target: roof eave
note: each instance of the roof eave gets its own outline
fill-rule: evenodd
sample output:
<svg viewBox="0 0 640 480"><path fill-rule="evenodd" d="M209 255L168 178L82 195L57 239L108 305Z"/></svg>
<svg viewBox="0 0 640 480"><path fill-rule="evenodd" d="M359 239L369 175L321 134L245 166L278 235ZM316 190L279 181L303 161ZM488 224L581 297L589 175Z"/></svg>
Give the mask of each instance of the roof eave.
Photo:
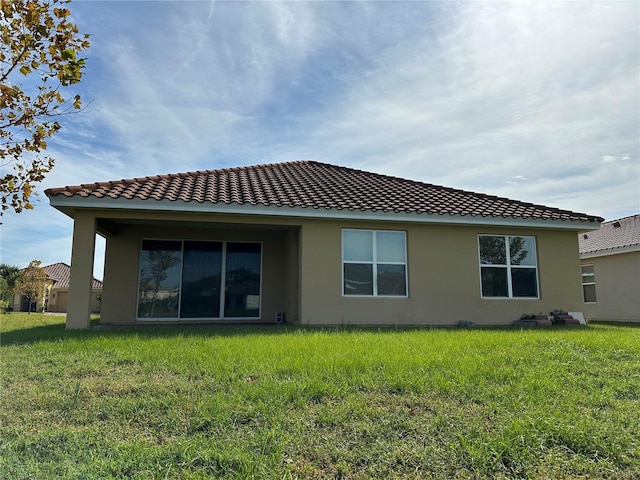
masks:
<svg viewBox="0 0 640 480"><path fill-rule="evenodd" d="M640 244L636 244L634 245L627 245L627 246L611 248L588 252L580 253L580 258L583 259L593 258L627 253L636 252L640 252Z"/></svg>
<svg viewBox="0 0 640 480"><path fill-rule="evenodd" d="M421 223L525 227L563 229L582 232L597 229L601 223L596 221L580 220L526 218L516 217L449 214L435 214L404 212L338 209L332 208L296 207L255 204L193 202L162 200L150 200L119 198L107 198L55 195L49 197L51 206L74 219L75 209L90 209L198 213L255 215L297 218L307 218L370 221Z"/></svg>

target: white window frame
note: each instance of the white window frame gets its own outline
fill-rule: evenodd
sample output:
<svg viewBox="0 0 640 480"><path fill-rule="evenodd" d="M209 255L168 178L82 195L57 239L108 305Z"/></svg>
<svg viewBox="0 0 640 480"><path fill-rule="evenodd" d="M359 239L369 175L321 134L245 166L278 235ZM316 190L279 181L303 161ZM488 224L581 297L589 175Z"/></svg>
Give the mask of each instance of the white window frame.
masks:
<svg viewBox="0 0 640 480"><path fill-rule="evenodd" d="M589 304L593 304L597 303L597 293L595 275L595 264L585 264L581 266L581 281L583 293L583 303ZM594 295L596 300L592 302L586 300L585 292L584 291L584 287L589 285L593 285L594 289ZM582 269L586 267L592 267L594 273L585 276L593 276L593 282L585 282L584 280L585 274Z"/></svg>
<svg viewBox="0 0 640 480"><path fill-rule="evenodd" d="M136 321L145 322L180 322L221 321L246 320L259 321L262 317L263 285L263 278L264 246L262 241L238 240L187 239L145 238L140 239L140 245L138 261L138 276L136 300ZM180 274L179 273L180 283L178 297L178 315L175 317L155 317L151 318L138 316L140 296L140 283L142 279L140 273L140 263L142 256L142 249L144 241L173 241L181 243L181 251ZM182 299L182 270L184 266L184 248L185 242L196 241L218 243L222 243L221 275L220 298L220 316L214 317L206 317L184 318L180 316L180 307ZM243 243L260 244L260 276L259 297L258 316L254 317L224 317L225 310L226 270L226 256L228 243Z"/></svg>
<svg viewBox="0 0 640 480"><path fill-rule="evenodd" d="M537 240L535 236L529 235L512 235L490 234L479 234L477 239L480 289L481 299L520 300L533 300L540 299L540 283L538 263ZM484 296L482 288L482 268L497 268L506 269L507 273L507 296ZM498 237L505 239L505 254L506 264L481 264L480 237ZM537 295L534 297L522 297L513 295L512 277L511 273L512 269L531 269L535 269L536 277L536 289ZM516 238L514 237L529 238L533 240L535 255L535 265L511 265L511 257L509 249L510 245L510 238Z"/></svg>
<svg viewBox="0 0 640 480"><path fill-rule="evenodd" d="M343 228L341 235L342 262L341 265L341 292L343 297L348 298L409 298L408 270L407 243L407 232L403 230L383 230L363 229ZM372 295L351 295L345 294L345 287L344 268L345 264L365 264L372 265L372 271L373 291ZM378 284L377 279L378 265L400 265L404 267L405 283L405 295L386 295L378 293ZM345 238L344 233L349 231L354 232L368 232L372 234L372 261L361 260L355 261L349 261L345 260ZM377 261L377 233L399 233L403 234L404 240L403 244L404 248L403 254L405 262L395 262Z"/></svg>

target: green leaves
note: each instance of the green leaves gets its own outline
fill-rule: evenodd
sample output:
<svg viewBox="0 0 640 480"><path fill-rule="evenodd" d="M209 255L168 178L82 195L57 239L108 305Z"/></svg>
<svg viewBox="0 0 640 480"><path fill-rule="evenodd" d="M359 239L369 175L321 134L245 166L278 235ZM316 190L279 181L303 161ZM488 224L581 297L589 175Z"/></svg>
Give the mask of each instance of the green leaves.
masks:
<svg viewBox="0 0 640 480"><path fill-rule="evenodd" d="M12 171L0 177L0 198L2 202L1 212L12 207L16 212L34 207L29 200L36 186L53 167L54 159L48 156L41 159L24 154L31 152L39 153L47 148L46 140L60 130L60 124L53 119L82 109L80 95L75 95L71 98L65 97L63 88L80 83L85 65L85 58L78 58L81 52L89 48L88 35L79 33L77 26L69 21L71 11L63 6L71 0L0 0L0 167L11 166Z"/></svg>
<svg viewBox="0 0 640 480"><path fill-rule="evenodd" d="M74 62L75 62L76 58L75 51L71 49L65 49L65 50L61 52L61 57L65 60L70 60Z"/></svg>
<svg viewBox="0 0 640 480"><path fill-rule="evenodd" d="M49 281L45 272L41 265L41 261L37 260L32 260L27 268L22 271L20 277L16 280L14 290L28 300L30 304L33 303L41 304L44 299Z"/></svg>

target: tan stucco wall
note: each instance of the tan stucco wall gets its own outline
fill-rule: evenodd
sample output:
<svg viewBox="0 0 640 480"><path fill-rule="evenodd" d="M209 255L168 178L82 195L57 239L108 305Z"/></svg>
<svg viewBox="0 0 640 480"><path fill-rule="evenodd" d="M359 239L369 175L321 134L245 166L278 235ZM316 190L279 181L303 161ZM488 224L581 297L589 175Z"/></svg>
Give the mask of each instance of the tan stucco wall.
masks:
<svg viewBox="0 0 640 480"><path fill-rule="evenodd" d="M57 295L58 299L55 312L66 312L68 307L68 290L67 290L63 292L59 291Z"/></svg>
<svg viewBox="0 0 640 480"><path fill-rule="evenodd" d="M421 325L454 325L461 321L471 321L478 325L509 324L525 313L546 313L555 309L583 311L577 234L571 230L435 225L422 225L411 223L386 223L276 218L234 215L188 214L153 212L96 212L95 217L170 222L162 226L126 224L114 235L107 235L103 297L101 318L104 323L126 324L135 322L140 248L142 238L263 241L262 300L262 321L272 322L276 311L286 311L287 320L304 324ZM341 240L343 228L407 230L409 298L356 298L342 296ZM536 237L540 299L481 299L478 257L478 234L532 235ZM262 227L246 228L250 223L259 223Z"/></svg>
<svg viewBox="0 0 640 480"><path fill-rule="evenodd" d="M68 298L69 294L68 289L55 289L55 288L50 291L49 300L47 306L47 312L62 313L67 312L68 306ZM90 309L91 313L100 313L101 304L97 297L97 296L102 291L93 289L92 292Z"/></svg>
<svg viewBox="0 0 640 480"><path fill-rule="evenodd" d="M299 314L300 296L300 291L299 287L300 281L300 250L299 246L300 238L300 232L298 227L287 229L286 238L286 246L285 250L286 258L286 280L287 290L286 294L287 302L286 308L287 316L286 321L290 323L298 323L300 320Z"/></svg>
<svg viewBox="0 0 640 480"><path fill-rule="evenodd" d="M320 324L454 325L461 321L471 321L478 325L509 324L525 313L547 313L555 309L581 310L582 301L577 237L574 232L475 227L399 224L385 224L384 229L407 230L409 298L358 298L341 296L341 228L381 228L375 223L310 222L303 225L301 247L302 295L301 323ZM481 299L478 256L478 234L534 235L537 242L540 299L529 300L511 299Z"/></svg>
<svg viewBox="0 0 640 480"><path fill-rule="evenodd" d="M52 289L49 298L47 309L48 312L62 313L67 311L68 299L68 290Z"/></svg>
<svg viewBox="0 0 640 480"><path fill-rule="evenodd" d="M596 303L583 303L583 309L587 318L591 320L624 321L640 322L640 252L629 252L620 254L581 259L581 265L594 265L596 288Z"/></svg>

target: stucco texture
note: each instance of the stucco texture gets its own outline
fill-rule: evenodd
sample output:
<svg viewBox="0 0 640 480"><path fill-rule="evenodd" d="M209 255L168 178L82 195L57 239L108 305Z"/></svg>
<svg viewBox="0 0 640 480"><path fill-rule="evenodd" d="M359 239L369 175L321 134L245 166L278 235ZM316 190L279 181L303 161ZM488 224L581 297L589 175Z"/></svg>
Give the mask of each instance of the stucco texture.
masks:
<svg viewBox="0 0 640 480"><path fill-rule="evenodd" d="M581 259L581 265L593 265L595 275L596 303L584 303L583 309L588 320L618 321L629 322L640 322L640 251L631 252Z"/></svg>
<svg viewBox="0 0 640 480"><path fill-rule="evenodd" d="M583 311L577 238L574 230L566 230L377 222L258 217L246 215L164 214L156 212L108 212L119 225L116 233L106 235L107 240L101 322L113 324L132 324L137 322L136 311L140 251L142 239L210 240L262 242L262 279L261 316L253 321L274 322L276 312L285 312L288 322L313 325L456 325L461 321L470 321L477 325L506 325L526 314L546 313L555 309ZM342 228L382 229L406 231L407 247L408 297L347 297L342 294ZM485 299L481 298L478 241L479 234L527 235L536 237L539 299Z"/></svg>

